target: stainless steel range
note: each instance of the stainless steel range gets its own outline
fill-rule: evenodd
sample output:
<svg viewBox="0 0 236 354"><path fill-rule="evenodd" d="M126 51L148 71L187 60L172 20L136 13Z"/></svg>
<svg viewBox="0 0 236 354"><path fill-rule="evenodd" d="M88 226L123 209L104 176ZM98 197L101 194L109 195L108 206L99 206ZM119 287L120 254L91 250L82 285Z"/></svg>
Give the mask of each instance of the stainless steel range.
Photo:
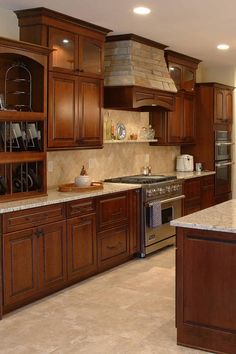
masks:
<svg viewBox="0 0 236 354"><path fill-rule="evenodd" d="M140 184L142 189L141 208L141 251L140 256L143 257L148 254L167 246L175 244L175 227L170 226L170 221L174 219L182 216L182 200L184 196L182 193L182 181L176 179L176 176L154 175L148 176L136 175L134 176L130 176L114 178L105 180L107 182Z"/></svg>

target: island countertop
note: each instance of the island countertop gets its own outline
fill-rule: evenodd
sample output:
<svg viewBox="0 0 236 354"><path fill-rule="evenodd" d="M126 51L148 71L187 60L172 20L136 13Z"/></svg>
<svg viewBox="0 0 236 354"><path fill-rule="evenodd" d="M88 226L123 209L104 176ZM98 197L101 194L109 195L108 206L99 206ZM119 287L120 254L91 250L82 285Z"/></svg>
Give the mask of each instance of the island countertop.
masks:
<svg viewBox="0 0 236 354"><path fill-rule="evenodd" d="M173 226L185 228L200 229L205 230L227 232L232 233L236 233L236 198L228 201L194 213L185 216L171 221L171 225Z"/></svg>

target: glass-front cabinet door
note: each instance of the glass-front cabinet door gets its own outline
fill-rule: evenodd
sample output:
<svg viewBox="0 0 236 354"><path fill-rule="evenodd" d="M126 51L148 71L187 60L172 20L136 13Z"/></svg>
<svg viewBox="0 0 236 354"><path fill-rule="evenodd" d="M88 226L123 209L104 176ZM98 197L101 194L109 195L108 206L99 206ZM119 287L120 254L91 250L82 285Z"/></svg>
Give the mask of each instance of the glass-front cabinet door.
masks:
<svg viewBox="0 0 236 354"><path fill-rule="evenodd" d="M90 38L86 37L80 37L79 40L79 68L81 73L96 75L101 76L103 75L103 44L100 42Z"/></svg>
<svg viewBox="0 0 236 354"><path fill-rule="evenodd" d="M185 91L190 91L190 92L194 91L195 79L195 70L188 68L184 68L183 70L182 87Z"/></svg>
<svg viewBox="0 0 236 354"><path fill-rule="evenodd" d="M170 75L174 82L178 91L182 88L181 85L182 70L182 66L178 65L179 64L174 64L170 63L169 66L169 71Z"/></svg>
<svg viewBox="0 0 236 354"><path fill-rule="evenodd" d="M76 45L76 36L72 33L54 28L49 28L49 47L54 50L51 55L50 62L50 67L55 68L64 69L74 71L76 65L75 61L76 61L75 49Z"/></svg>

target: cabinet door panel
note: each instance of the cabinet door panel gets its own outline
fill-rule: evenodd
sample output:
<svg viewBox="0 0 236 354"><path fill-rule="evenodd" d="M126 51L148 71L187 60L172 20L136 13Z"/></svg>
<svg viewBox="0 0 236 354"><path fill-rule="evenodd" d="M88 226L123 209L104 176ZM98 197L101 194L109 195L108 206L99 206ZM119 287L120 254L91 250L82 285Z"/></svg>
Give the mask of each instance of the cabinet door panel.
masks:
<svg viewBox="0 0 236 354"><path fill-rule="evenodd" d="M175 109L173 112L169 112L168 121L168 142L173 143L180 143L181 141L183 127L182 129L182 98L181 94L177 95L176 96L176 104Z"/></svg>
<svg viewBox="0 0 236 354"><path fill-rule="evenodd" d="M40 288L44 289L61 284L65 281L66 277L66 225L65 221L61 221L63 222L58 222L51 225L45 226L42 229L38 228L38 232L42 234L38 237L39 245L39 258L40 280Z"/></svg>
<svg viewBox="0 0 236 354"><path fill-rule="evenodd" d="M118 224L127 223L128 219L128 201L127 194L120 194L120 195L108 197L101 198L98 203L98 225L100 230L108 228L114 226Z"/></svg>
<svg viewBox="0 0 236 354"><path fill-rule="evenodd" d="M227 122L231 123L233 115L233 96L232 91L225 90L225 118Z"/></svg>
<svg viewBox="0 0 236 354"><path fill-rule="evenodd" d="M3 236L3 276L4 298L4 305L15 303L33 295L37 289L37 276L38 272L37 263L37 239L32 229L29 230L11 233Z"/></svg>
<svg viewBox="0 0 236 354"><path fill-rule="evenodd" d="M215 107L214 122L217 123L222 123L224 120L224 90L222 89L216 88L215 91Z"/></svg>
<svg viewBox="0 0 236 354"><path fill-rule="evenodd" d="M195 96L193 95L184 94L183 97L183 135L182 140L185 142L193 142L195 139L195 109L194 105L195 101Z"/></svg>
<svg viewBox="0 0 236 354"><path fill-rule="evenodd" d="M122 262L122 261L129 256L129 236L127 227L122 227L118 228L115 228L108 231L103 232L98 235L98 264L99 268L104 268L111 267Z"/></svg>
<svg viewBox="0 0 236 354"><path fill-rule="evenodd" d="M77 82L75 77L62 74L54 73L49 74L49 104L48 127L48 147L71 147L76 146L77 129L77 122L78 110L77 103L78 87Z"/></svg>
<svg viewBox="0 0 236 354"><path fill-rule="evenodd" d="M186 68L187 67L183 68L183 77L182 88L186 91L190 91L190 92L194 91L195 81L195 71L194 69Z"/></svg>
<svg viewBox="0 0 236 354"><path fill-rule="evenodd" d="M136 190L134 191L130 191L129 194L130 198L129 205L129 213L130 233L130 254L133 254L140 251L140 222L141 218L140 203L140 195L141 191L140 190Z"/></svg>
<svg viewBox="0 0 236 354"><path fill-rule="evenodd" d="M88 215L90 216L79 217L71 219L67 221L68 235L68 274L69 280L82 278L96 272L97 268L97 255L96 238L95 215Z"/></svg>
<svg viewBox="0 0 236 354"><path fill-rule="evenodd" d="M81 48L80 53L80 68L82 73L95 75L102 76L103 72L103 43L87 37L80 37L79 43L80 43L79 47Z"/></svg>
<svg viewBox="0 0 236 354"><path fill-rule="evenodd" d="M102 135L103 131L102 124L101 108L102 94L102 81L85 78L81 78L80 81L79 91L80 99L79 113L80 117L79 132L79 145L92 146L102 145Z"/></svg>
<svg viewBox="0 0 236 354"><path fill-rule="evenodd" d="M60 68L69 70L74 72L75 66L75 55L76 37L73 33L58 29L54 28L49 28L49 47L53 49L53 51L51 54L49 63L51 68Z"/></svg>

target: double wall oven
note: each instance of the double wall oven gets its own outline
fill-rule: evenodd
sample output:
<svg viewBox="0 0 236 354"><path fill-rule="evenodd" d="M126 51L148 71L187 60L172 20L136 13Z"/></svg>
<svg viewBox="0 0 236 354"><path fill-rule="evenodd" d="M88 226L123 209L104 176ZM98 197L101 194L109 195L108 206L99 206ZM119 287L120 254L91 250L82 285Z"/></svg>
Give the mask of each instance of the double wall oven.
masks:
<svg viewBox="0 0 236 354"><path fill-rule="evenodd" d="M141 249L140 256L143 257L148 254L167 246L175 244L175 236L176 232L175 227L170 225L170 221L174 219L182 216L182 200L184 196L182 193L182 181L176 179L176 176L166 176L162 175L152 176L146 176L138 175L136 176L130 176L114 178L106 180L106 182L121 183L129 183L141 185L142 192L141 205ZM154 218L156 220L150 220Z"/></svg>
<svg viewBox="0 0 236 354"><path fill-rule="evenodd" d="M233 165L232 158L232 147L233 143L231 139L231 131L215 130L215 169L216 173L215 178L215 192L216 198L221 198L221 196L226 195L230 196L231 190L231 177L232 163Z"/></svg>

